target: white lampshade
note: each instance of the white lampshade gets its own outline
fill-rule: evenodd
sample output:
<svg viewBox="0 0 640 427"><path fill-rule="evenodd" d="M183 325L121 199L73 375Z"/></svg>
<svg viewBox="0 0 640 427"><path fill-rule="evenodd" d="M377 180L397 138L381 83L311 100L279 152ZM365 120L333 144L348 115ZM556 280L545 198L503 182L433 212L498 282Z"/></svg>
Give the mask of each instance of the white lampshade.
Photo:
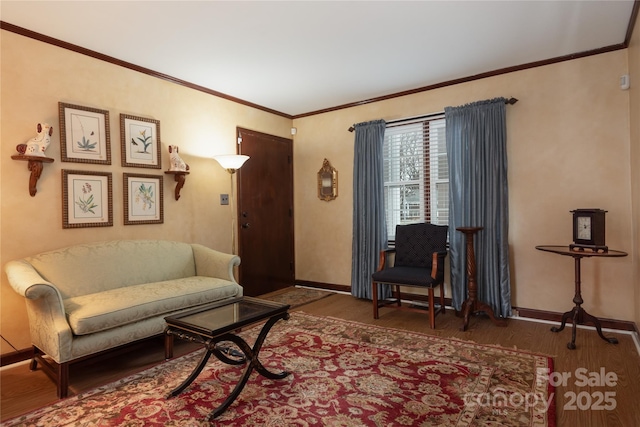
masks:
<svg viewBox="0 0 640 427"><path fill-rule="evenodd" d="M240 168L249 158L249 156L243 155L219 155L212 157L217 161L218 161L221 166L229 171L234 171Z"/></svg>

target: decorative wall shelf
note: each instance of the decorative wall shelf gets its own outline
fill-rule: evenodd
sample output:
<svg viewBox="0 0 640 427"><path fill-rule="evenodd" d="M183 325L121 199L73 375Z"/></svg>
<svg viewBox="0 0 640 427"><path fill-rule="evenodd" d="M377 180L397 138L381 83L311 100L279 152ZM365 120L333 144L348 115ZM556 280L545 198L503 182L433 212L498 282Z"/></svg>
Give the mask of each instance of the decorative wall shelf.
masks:
<svg viewBox="0 0 640 427"><path fill-rule="evenodd" d="M175 190L175 201L179 200L180 196L180 191L184 185L186 180L186 175L190 174L189 173L188 171L166 171L163 173L167 174L171 174L174 175L175 181L177 182Z"/></svg>
<svg viewBox="0 0 640 427"><path fill-rule="evenodd" d="M41 175L43 168L43 163L50 163L54 162L54 159L46 157L35 156L21 155L12 155L11 158L15 160L28 161L27 167L31 172L29 180L29 192L32 198L37 194L37 187L36 189L37 182Z"/></svg>

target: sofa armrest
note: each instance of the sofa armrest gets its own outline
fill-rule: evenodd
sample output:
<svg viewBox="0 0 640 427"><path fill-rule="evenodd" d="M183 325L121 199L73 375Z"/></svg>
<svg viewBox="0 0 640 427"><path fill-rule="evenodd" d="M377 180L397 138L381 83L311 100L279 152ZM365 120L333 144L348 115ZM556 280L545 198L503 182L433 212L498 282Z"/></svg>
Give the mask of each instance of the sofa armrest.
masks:
<svg viewBox="0 0 640 427"><path fill-rule="evenodd" d="M56 287L51 283L47 281L35 270L31 264L23 260L18 261L10 261L5 266L5 270L11 286L18 294L28 299L34 300L40 298L51 298L59 303L62 310L62 298Z"/></svg>
<svg viewBox="0 0 640 427"><path fill-rule="evenodd" d="M31 342L59 363L64 362L71 358L71 352L72 332L67 321L60 292L53 284L43 279L37 271L25 260L7 262L5 269L10 284L15 291L26 299L26 306L29 319Z"/></svg>
<svg viewBox="0 0 640 427"><path fill-rule="evenodd" d="M196 275L219 278L231 281L237 283L234 276L234 267L240 266L240 259L237 255L229 254L217 251L199 244L192 244L196 269Z"/></svg>

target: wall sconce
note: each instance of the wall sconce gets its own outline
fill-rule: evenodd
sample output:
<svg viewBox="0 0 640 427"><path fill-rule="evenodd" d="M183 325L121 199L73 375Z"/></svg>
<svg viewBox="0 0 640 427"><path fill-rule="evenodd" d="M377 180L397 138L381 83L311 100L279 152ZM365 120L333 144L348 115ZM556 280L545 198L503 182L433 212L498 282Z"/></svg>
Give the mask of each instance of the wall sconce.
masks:
<svg viewBox="0 0 640 427"><path fill-rule="evenodd" d="M318 196L320 200L327 201L334 200L338 195L338 190L337 186L338 174L337 170L331 166L330 162L325 157L322 167L318 172L317 176L318 184Z"/></svg>
<svg viewBox="0 0 640 427"><path fill-rule="evenodd" d="M230 193L230 203L232 210L232 225L231 229L232 237L232 254L236 253L235 231L236 225L236 215L235 210L236 208L234 198L234 186L233 177L235 173L249 158L249 156L243 155L218 155L213 157L230 175L231 190Z"/></svg>

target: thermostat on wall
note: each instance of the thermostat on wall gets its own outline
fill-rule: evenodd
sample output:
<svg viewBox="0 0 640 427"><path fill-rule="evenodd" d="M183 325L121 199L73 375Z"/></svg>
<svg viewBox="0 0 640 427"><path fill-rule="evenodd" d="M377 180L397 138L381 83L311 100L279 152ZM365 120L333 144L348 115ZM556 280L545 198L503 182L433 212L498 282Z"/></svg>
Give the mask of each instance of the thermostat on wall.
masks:
<svg viewBox="0 0 640 427"><path fill-rule="evenodd" d="M620 87L622 90L626 90L630 88L629 75L627 74L620 76Z"/></svg>

